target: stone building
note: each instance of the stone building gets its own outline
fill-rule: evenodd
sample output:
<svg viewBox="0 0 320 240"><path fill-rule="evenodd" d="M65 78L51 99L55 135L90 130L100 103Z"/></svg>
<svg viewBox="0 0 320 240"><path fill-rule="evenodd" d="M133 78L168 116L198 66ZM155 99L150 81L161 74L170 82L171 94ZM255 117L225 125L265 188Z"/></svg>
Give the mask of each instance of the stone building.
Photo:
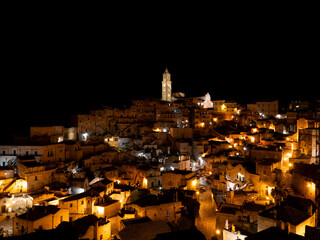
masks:
<svg viewBox="0 0 320 240"><path fill-rule="evenodd" d="M50 168L54 168L59 164L63 164L66 160L70 161L75 160L79 160L82 156L82 152L80 144L75 142L69 141L71 142L62 142L55 144L43 144L45 145L31 143L27 145L4 145L0 146L0 155L1 155L10 160L10 164L15 164L15 160L17 156L22 157L27 156L32 156L38 161Z"/></svg>
<svg viewBox="0 0 320 240"><path fill-rule="evenodd" d="M93 214L99 218L108 218L106 219L116 216L120 211L121 203L119 200L115 200L111 199L108 198L103 201L104 202L94 203L93 210Z"/></svg>
<svg viewBox="0 0 320 240"><path fill-rule="evenodd" d="M173 170L175 171L171 171L163 172L162 177L162 188L164 189L179 188L185 188L188 190L192 190L196 191L199 187L199 180L196 175L196 172L189 171Z"/></svg>
<svg viewBox="0 0 320 240"><path fill-rule="evenodd" d="M56 206L52 206L35 206L25 213L14 217L13 222L13 234L16 236L23 234L34 232L35 230L42 229L47 230L56 228L61 222L65 221L69 221L69 211L65 209L61 209Z"/></svg>
<svg viewBox="0 0 320 240"><path fill-rule="evenodd" d="M307 199L295 197L289 195L284 202L280 203L282 204L274 207L260 213L258 217L258 232L259 232L271 227L277 227L289 233L292 233L304 236L305 234L305 227L308 226L314 227L316 223L315 218L316 212L318 211L312 201Z"/></svg>
<svg viewBox="0 0 320 240"><path fill-rule="evenodd" d="M75 220L74 223L78 231L79 237L79 239L83 239L94 240L98 239L101 240L109 240L111 236L111 223L103 218L98 218L97 216L93 215L89 215L82 218Z"/></svg>
<svg viewBox="0 0 320 240"><path fill-rule="evenodd" d="M65 141L73 141L77 140L77 129L73 127L69 128L65 128L64 126L55 126L37 127L34 126L30 127L30 138L32 142L43 143L47 144L52 143L57 143Z"/></svg>
<svg viewBox="0 0 320 240"><path fill-rule="evenodd" d="M253 104L247 104L247 110L249 110L249 111L261 114L263 116L275 116L277 115L279 111L278 100L274 100L276 101L265 101L257 102Z"/></svg>
<svg viewBox="0 0 320 240"><path fill-rule="evenodd" d="M148 195L132 203L127 205L127 209L134 209L138 217L149 217L152 221L156 221L175 222L180 218L181 214L181 208L183 207L182 202L178 199L178 195L170 194L163 195L158 195L160 196L152 195Z"/></svg>
<svg viewBox="0 0 320 240"><path fill-rule="evenodd" d="M299 149L302 155L304 155L310 158L310 163L314 163L315 162L317 157L318 157L319 151L319 143L317 144L320 132L319 127L318 129L314 128L308 128L306 129L300 129L299 132Z"/></svg>
<svg viewBox="0 0 320 240"><path fill-rule="evenodd" d="M89 214L92 214L93 210L93 205L95 201L100 195L105 190L101 188L99 192L95 189L91 189L85 192L69 196L60 200L59 201L59 208L67 209L68 210L70 215L70 219L74 220Z"/></svg>
<svg viewBox="0 0 320 240"><path fill-rule="evenodd" d="M18 164L17 162L17 167L18 171L17 172L19 177L25 179L27 183L27 192L33 192L44 188L44 187L53 183L54 177L54 173L57 169L46 169L44 165L36 161L34 157L30 156L26 156L24 157L19 157Z"/></svg>
<svg viewBox="0 0 320 240"><path fill-rule="evenodd" d="M119 176L118 180L122 183L129 185L135 186L135 185L141 188L146 188L146 189L158 187L162 185L162 178L161 173L159 168L149 166L145 165L131 165L123 164L119 169Z"/></svg>

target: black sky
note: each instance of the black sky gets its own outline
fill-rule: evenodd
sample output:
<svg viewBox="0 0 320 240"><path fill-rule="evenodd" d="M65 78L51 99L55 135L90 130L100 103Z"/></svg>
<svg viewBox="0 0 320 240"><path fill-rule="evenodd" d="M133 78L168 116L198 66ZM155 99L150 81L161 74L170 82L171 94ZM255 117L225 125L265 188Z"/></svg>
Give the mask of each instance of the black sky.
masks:
<svg viewBox="0 0 320 240"><path fill-rule="evenodd" d="M6 28L2 31L3 41L1 52L2 63L1 80L1 101L2 119L6 125L2 125L9 133L16 123L19 129L23 129L27 126L64 122L72 113L98 108L103 105L127 103L131 98L161 98L162 73L167 65L172 76L173 90L184 92L188 96L201 96L209 92L213 99L224 99L244 102L272 98L287 100L309 99L319 97L319 91L316 86L318 80L318 37L314 27L313 16L303 17L296 15L278 17L274 15L226 15L219 18L215 16L196 17L187 13L175 18L167 12L163 18L157 15L152 19L152 13L147 15L124 15L113 18L102 16L98 19L78 18L35 18L14 22L8 21Z"/></svg>

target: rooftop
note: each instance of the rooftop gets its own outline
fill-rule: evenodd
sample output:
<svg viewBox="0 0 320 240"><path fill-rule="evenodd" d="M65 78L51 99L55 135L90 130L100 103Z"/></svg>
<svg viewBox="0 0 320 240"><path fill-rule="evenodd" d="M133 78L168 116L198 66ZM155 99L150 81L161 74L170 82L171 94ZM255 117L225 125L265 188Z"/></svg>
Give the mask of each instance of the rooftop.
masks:
<svg viewBox="0 0 320 240"><path fill-rule="evenodd" d="M298 173L309 178L310 178L315 181L320 181L320 166L318 165L312 164L296 163L294 168L294 172Z"/></svg>
<svg viewBox="0 0 320 240"><path fill-rule="evenodd" d="M247 240L271 240L269 239L278 240L301 240L305 239L304 237L296 234L290 233L289 234L285 231L279 229L275 227L271 227L269 228L254 234L245 238Z"/></svg>
<svg viewBox="0 0 320 240"><path fill-rule="evenodd" d="M122 223L126 226L132 225L135 224L148 222L153 221L148 217L137 217L139 218L127 219L121 220Z"/></svg>
<svg viewBox="0 0 320 240"><path fill-rule="evenodd" d="M19 161L20 164L22 164L28 168L43 166L45 166L35 160L31 160L31 159L29 160Z"/></svg>
<svg viewBox="0 0 320 240"><path fill-rule="evenodd" d="M186 240L191 239L204 240L206 239L205 235L198 230L196 229L188 229L186 230L176 231L172 232L164 233L157 234L157 240Z"/></svg>
<svg viewBox="0 0 320 240"><path fill-rule="evenodd" d="M98 193L95 189L91 189L89 190L79 194L73 195L70 196L61 200L61 201L65 202L72 201L87 197L92 197L97 196L99 195L99 191Z"/></svg>
<svg viewBox="0 0 320 240"><path fill-rule="evenodd" d="M266 206L264 205L257 204L253 201L251 202L244 202L243 206L242 204L242 209L248 211L260 212L261 211L266 210Z"/></svg>
<svg viewBox="0 0 320 240"><path fill-rule="evenodd" d="M236 214L236 210L237 212L240 208L240 206L231 204L223 204L220 206L219 213L233 214L234 215Z"/></svg>
<svg viewBox="0 0 320 240"><path fill-rule="evenodd" d="M96 203L95 206L101 206L102 207L107 206L113 204L120 201L116 200L110 199L105 199L105 201L101 203Z"/></svg>
<svg viewBox="0 0 320 240"><path fill-rule="evenodd" d="M105 221L104 219L100 219L94 215L89 215L78 219L74 221L74 223L77 229L80 236L83 236L87 231L90 226L94 225L98 222L99 225L103 225L109 222L110 221Z"/></svg>
<svg viewBox="0 0 320 240"><path fill-rule="evenodd" d="M57 213L57 212L61 209L56 206L51 205L47 206L35 206L25 213L18 216L18 218L23 219L25 219L30 221L34 221L44 217L48 215Z"/></svg>
<svg viewBox="0 0 320 240"><path fill-rule="evenodd" d="M149 221L145 222L132 224L130 226L126 227L119 232L119 236L123 239L139 240L144 239L155 239L155 238L157 234L171 232L171 229L169 225L163 221Z"/></svg>
<svg viewBox="0 0 320 240"><path fill-rule="evenodd" d="M178 198L178 202L179 200L180 202L183 197L183 192L176 191L172 190L166 190L168 191L163 191L161 195L160 193L158 196L150 194L143 197L132 203L142 207L149 206L158 205L162 204L171 203L175 201L176 199L176 195Z"/></svg>

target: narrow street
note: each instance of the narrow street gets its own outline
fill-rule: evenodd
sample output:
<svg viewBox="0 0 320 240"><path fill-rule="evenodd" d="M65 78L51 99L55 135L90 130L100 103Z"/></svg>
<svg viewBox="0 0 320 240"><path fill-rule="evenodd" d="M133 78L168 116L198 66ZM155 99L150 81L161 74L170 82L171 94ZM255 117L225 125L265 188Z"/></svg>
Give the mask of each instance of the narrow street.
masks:
<svg viewBox="0 0 320 240"><path fill-rule="evenodd" d="M195 219L195 224L199 231L200 231L205 235L208 240L215 236L215 234L216 228L215 230L216 222L216 205L213 198L210 189L210 187L205 183L204 182L202 186L204 186L206 191L201 193L199 191L198 200L200 204L199 215L200 216Z"/></svg>

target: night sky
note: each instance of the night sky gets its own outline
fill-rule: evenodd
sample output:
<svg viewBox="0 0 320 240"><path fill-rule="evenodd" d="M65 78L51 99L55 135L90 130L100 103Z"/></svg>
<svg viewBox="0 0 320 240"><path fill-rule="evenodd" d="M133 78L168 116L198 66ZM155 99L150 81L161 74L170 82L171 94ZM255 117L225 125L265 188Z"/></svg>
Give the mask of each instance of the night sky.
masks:
<svg viewBox="0 0 320 240"><path fill-rule="evenodd" d="M312 99L320 96L315 83L319 80L317 59L319 55L317 46L318 38L311 19L291 19L269 17L257 19L248 17L228 19L227 16L219 19L209 17L196 19L186 15L176 21L168 19L156 23L149 17L132 18L120 23L120 17L111 20L107 18L102 22L92 21L77 21L73 19L66 21L42 21L38 19L31 22L12 24L3 31L1 85L2 130L9 133L18 123L18 132L22 132L30 125L54 124L65 123L70 114L98 108L104 105L124 104L135 98L161 98L161 88L162 74L167 66L172 77L173 91L184 92L187 96L204 96L208 91L213 99L223 99L244 102L267 99L294 100Z"/></svg>

